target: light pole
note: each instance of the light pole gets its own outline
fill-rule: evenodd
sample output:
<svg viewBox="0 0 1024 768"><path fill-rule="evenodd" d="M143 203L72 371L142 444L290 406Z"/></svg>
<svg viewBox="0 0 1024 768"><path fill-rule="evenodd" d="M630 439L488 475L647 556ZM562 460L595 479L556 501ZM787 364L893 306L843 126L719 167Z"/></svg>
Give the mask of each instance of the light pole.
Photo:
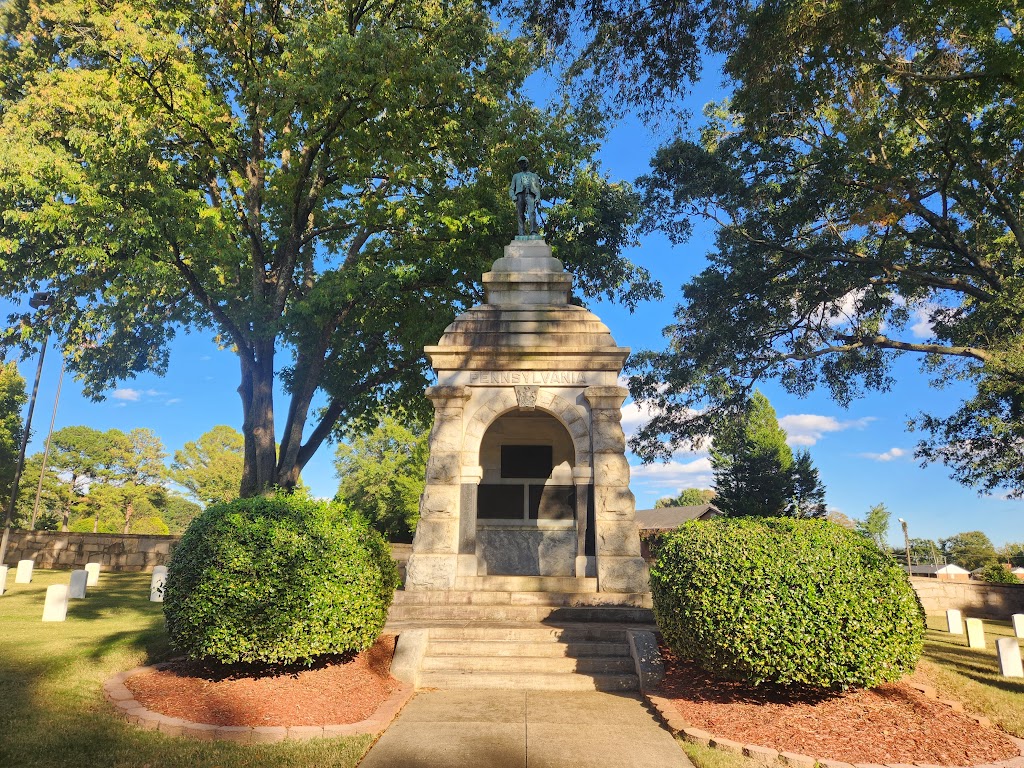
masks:
<svg viewBox="0 0 1024 768"><path fill-rule="evenodd" d="M20 480L24 464L25 454L29 437L32 418L46 351L49 333L47 333L41 349L32 392L30 399L17 462L11 488L11 497L7 508L4 528L0 544L0 564L3 564L6 558L10 531L17 499ZM52 302L50 294L43 292L36 292L29 301L30 305L34 310L49 306Z"/></svg>
<svg viewBox="0 0 1024 768"><path fill-rule="evenodd" d="M898 518L898 520L901 524L905 541L905 548L908 572L908 576L912 575L911 558L907 521L902 518Z"/></svg>

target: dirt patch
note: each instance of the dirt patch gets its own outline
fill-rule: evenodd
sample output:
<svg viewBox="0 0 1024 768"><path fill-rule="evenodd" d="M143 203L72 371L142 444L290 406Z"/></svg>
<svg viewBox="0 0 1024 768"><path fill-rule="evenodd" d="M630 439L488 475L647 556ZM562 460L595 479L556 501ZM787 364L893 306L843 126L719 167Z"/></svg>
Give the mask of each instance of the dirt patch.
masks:
<svg viewBox="0 0 1024 768"><path fill-rule="evenodd" d="M355 723L370 717L400 684L388 675L395 644L395 636L382 635L371 648L357 655L327 659L312 668L298 667L274 670L244 666L214 668L186 661L173 662L158 670L131 676L124 682L138 702L152 711L198 723L232 726L311 726Z"/></svg>
<svg viewBox="0 0 1024 768"><path fill-rule="evenodd" d="M994 728L981 726L968 716L902 683L884 685L874 689L831 693L766 685L757 687L714 679L691 663L677 661L666 648L661 649L666 661L666 676L657 693L672 701L682 719L692 726L733 741L850 763L901 764L921 763L935 765L969 766L985 764L1016 757L1021 753L1008 737Z"/></svg>

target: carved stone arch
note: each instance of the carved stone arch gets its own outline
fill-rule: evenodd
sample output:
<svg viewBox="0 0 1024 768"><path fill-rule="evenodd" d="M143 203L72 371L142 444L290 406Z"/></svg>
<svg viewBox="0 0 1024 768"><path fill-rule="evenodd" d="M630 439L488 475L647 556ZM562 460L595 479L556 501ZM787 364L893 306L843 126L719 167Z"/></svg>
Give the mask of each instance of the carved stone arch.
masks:
<svg viewBox="0 0 1024 768"><path fill-rule="evenodd" d="M574 447L576 468L589 468L592 463L588 418L586 411L563 397L546 390L542 390L537 393L536 409L544 412L556 419L569 433ZM489 427L502 416L519 408L514 390L507 388L488 398L468 417L463 448L464 463L474 465L479 462L479 453L483 437Z"/></svg>

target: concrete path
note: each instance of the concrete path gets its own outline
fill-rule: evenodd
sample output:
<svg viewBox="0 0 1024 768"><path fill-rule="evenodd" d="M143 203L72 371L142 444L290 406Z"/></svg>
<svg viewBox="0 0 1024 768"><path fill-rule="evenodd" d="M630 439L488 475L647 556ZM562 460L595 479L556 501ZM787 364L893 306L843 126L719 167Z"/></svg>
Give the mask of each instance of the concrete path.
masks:
<svg viewBox="0 0 1024 768"><path fill-rule="evenodd" d="M451 690L418 693L360 763L362 768L693 768L681 748L636 694L590 692Z"/></svg>

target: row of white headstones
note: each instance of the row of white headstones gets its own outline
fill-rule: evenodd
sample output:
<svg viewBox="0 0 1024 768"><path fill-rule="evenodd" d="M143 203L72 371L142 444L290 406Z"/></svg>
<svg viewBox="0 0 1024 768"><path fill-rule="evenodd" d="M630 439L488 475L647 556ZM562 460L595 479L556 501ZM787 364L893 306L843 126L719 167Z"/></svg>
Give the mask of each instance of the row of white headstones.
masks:
<svg viewBox="0 0 1024 768"><path fill-rule="evenodd" d="M98 585L101 568L101 563L87 563L82 570L71 571L69 584L55 584L47 587L42 618L43 622L58 622L65 621L70 599L86 599L87 589ZM150 602L163 602L164 591L167 575L167 567L163 565L154 566L150 588ZM31 583L34 569L34 560L27 559L18 562L14 583ZM5 592L9 566L0 565L0 596Z"/></svg>
<svg viewBox="0 0 1024 768"><path fill-rule="evenodd" d="M999 665L1001 675L1007 677L1024 677L1024 667L1018 638L1024 638L1024 614L1012 614L1011 619L1015 637L1005 637L996 639L996 646ZM962 635L966 632L969 648L980 649L986 648L986 643L982 619L972 618L964 619L960 610L952 609L946 611L948 633Z"/></svg>

